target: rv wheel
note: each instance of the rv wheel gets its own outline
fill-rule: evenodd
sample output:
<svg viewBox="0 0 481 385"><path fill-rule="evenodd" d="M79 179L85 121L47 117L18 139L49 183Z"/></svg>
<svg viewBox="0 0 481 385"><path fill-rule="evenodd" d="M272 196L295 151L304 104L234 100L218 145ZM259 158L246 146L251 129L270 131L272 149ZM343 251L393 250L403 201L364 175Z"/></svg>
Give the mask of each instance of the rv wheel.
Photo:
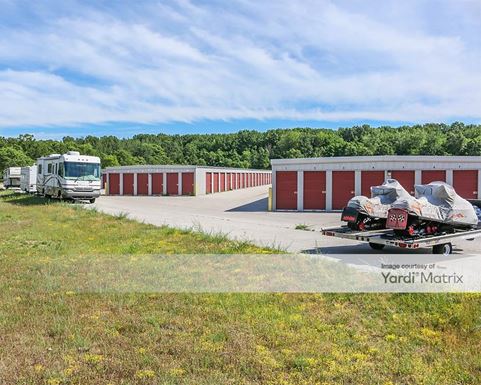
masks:
<svg viewBox="0 0 481 385"><path fill-rule="evenodd" d="M441 254L445 256L447 256L451 254L452 252L452 245L451 243L447 243L445 244L437 245L433 246L433 254Z"/></svg>
<svg viewBox="0 0 481 385"><path fill-rule="evenodd" d="M88 201L92 204L95 203L96 199L94 198L92 198Z"/></svg>

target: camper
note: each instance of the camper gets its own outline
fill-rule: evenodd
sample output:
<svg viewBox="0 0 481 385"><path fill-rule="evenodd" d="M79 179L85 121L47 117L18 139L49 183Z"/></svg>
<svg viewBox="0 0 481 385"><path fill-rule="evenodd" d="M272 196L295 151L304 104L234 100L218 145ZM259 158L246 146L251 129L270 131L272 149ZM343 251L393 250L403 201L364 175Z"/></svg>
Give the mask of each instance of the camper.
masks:
<svg viewBox="0 0 481 385"><path fill-rule="evenodd" d="M23 191L27 193L36 193L37 168L34 164L34 166L26 167L22 167L21 170L20 187L21 191Z"/></svg>
<svg viewBox="0 0 481 385"><path fill-rule="evenodd" d="M6 169L5 168L3 175L3 184L5 188L19 188L20 186L21 168L19 167L10 167Z"/></svg>
<svg viewBox="0 0 481 385"><path fill-rule="evenodd" d="M100 158L93 156L82 155L78 152L70 151L65 154L54 154L37 159L37 192L42 195L48 198L70 199L77 200L87 200L94 204L96 198L100 196L101 179L100 166Z"/></svg>

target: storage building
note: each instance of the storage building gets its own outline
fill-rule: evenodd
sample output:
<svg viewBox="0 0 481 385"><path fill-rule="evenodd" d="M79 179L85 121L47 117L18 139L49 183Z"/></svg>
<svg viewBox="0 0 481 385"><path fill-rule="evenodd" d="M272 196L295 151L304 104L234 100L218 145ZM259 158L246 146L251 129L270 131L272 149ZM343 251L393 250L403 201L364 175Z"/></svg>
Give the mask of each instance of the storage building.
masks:
<svg viewBox="0 0 481 385"><path fill-rule="evenodd" d="M362 156L358 157L338 157L287 159L280 159L272 160L273 210L341 210L354 195L363 195L370 196L370 186L382 184L385 179L392 178L397 179L410 193L414 195L414 184L427 184L432 181L444 181L453 186L459 195L467 199L481 199L481 156Z"/></svg>
<svg viewBox="0 0 481 385"><path fill-rule="evenodd" d="M175 165L139 165L133 166L109 167L103 170L103 183L107 186L105 194L112 195L201 195L258 186L271 184L271 172L267 170L243 169L216 167Z"/></svg>

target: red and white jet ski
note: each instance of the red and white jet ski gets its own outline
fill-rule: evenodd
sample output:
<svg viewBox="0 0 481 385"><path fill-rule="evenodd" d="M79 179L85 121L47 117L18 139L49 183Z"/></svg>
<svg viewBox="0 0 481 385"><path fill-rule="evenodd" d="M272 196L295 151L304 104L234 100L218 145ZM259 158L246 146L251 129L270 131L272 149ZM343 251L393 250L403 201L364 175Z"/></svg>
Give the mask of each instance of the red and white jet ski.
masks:
<svg viewBox="0 0 481 385"><path fill-rule="evenodd" d="M388 212L391 207L392 203L401 198L412 198L410 194L406 191L398 181L394 179L388 179L381 185L371 187L371 198L364 196L357 196L352 198L342 212L341 220L347 222L348 227L352 229L361 231L379 229L385 227Z"/></svg>
<svg viewBox="0 0 481 385"><path fill-rule="evenodd" d="M478 225L478 218L475 210L471 203L459 196L455 191L453 187L443 182L432 182L425 185L415 185L415 192L416 198L400 198L394 202L389 210L386 227L393 229L400 235L413 237L423 235L438 235L444 233L451 233L458 229L465 229L476 228Z"/></svg>

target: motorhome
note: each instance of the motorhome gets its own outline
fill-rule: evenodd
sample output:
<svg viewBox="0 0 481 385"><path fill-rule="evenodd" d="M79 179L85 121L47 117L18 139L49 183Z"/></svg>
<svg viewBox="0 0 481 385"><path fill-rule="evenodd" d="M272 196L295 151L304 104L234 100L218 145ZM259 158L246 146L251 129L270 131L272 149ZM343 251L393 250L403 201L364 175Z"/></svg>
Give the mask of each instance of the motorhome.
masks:
<svg viewBox="0 0 481 385"><path fill-rule="evenodd" d="M20 187L21 191L23 191L29 193L35 193L37 190L36 191L37 172L37 168L34 164L34 166L26 167L22 167L21 170Z"/></svg>
<svg viewBox="0 0 481 385"><path fill-rule="evenodd" d="M77 200L88 200L93 204L96 198L100 196L101 181L100 178L100 158L94 156L80 155L80 153L75 151L70 151L65 154L54 154L37 159L37 192L42 195L48 198L70 199Z"/></svg>
<svg viewBox="0 0 481 385"><path fill-rule="evenodd" d="M20 187L21 167L8 167L8 168L4 170L3 177L3 184L5 188L18 188Z"/></svg>

